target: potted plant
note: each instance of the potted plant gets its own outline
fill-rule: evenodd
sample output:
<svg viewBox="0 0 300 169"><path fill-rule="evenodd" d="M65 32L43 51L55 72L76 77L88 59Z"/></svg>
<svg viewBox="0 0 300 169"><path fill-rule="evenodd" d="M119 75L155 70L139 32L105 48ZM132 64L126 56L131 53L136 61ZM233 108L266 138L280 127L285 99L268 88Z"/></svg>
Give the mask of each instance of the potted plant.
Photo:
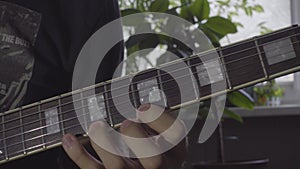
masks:
<svg viewBox="0 0 300 169"><path fill-rule="evenodd" d="M271 80L262 85L253 87L253 90L255 94L256 100L256 104L260 106L278 106L281 104L281 100L284 95L284 88L283 88L277 84L275 80Z"/></svg>

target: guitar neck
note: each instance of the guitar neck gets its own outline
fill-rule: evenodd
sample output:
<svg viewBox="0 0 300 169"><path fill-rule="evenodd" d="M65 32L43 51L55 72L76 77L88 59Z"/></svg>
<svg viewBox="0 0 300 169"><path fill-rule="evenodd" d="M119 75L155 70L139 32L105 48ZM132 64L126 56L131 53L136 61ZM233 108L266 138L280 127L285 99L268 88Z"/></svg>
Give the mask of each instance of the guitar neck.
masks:
<svg viewBox="0 0 300 169"><path fill-rule="evenodd" d="M126 105L131 104L137 107L146 103L160 104L169 108L173 108L196 101L208 99L214 95L234 91L261 82L295 72L300 71L300 29L297 25L270 34L250 39L224 47L209 51L183 59L186 66L181 67L178 60L161 66L141 72L134 76L130 76L99 84L95 86L76 91L6 112L1 114L0 135L0 159L1 163L9 161L59 145L62 137L65 133L84 134L92 122L102 119L106 120L114 128L125 119L123 115L125 113L130 117L136 114ZM180 89L176 81L179 79L183 82L182 86L189 97L185 98L180 98ZM227 84L224 89L212 92L211 85ZM192 81L193 84L183 83ZM118 112L121 108L122 114ZM166 72L171 72L172 76ZM122 92L127 90L127 94ZM112 85L113 82L118 85ZM118 94L112 94L113 91Z"/></svg>

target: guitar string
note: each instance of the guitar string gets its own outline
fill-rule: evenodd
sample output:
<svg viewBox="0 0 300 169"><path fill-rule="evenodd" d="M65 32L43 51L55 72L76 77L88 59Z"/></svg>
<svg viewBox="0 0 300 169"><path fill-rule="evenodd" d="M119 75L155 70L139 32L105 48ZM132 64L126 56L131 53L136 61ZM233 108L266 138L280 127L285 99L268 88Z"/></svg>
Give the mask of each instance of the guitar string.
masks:
<svg viewBox="0 0 300 169"><path fill-rule="evenodd" d="M16 118L18 119L14 119L8 122L5 123L7 123L18 120L20 120L20 118ZM59 114L63 115L64 113L68 113L66 112L62 112ZM63 107L61 106L56 106L56 108ZM109 106L111 107L107 107L109 108L113 108L114 106ZM12 128L8 129L6 130L12 130ZM23 124L24 126L29 124ZM46 120L44 119L39 119L42 120ZM168 88L165 89L165 90L166 91ZM125 102L123 103L127 103L129 102ZM4 132L6 131L2 131L0 132ZM43 113L41 112L40 112L38 113ZM110 115L113 116L113 114ZM22 127L20 126L19 126L17 127ZM180 76L179 78L181 78ZM170 89L172 89L171 87ZM114 105L116 106L118 105ZM73 111L72 109L71 111ZM24 118L23 116L22 118ZM16 126L15 128L17 128Z"/></svg>
<svg viewBox="0 0 300 169"><path fill-rule="evenodd" d="M292 45L291 43L289 46ZM294 51L293 50L293 52L294 52Z"/></svg>
<svg viewBox="0 0 300 169"><path fill-rule="evenodd" d="M279 31L278 35L280 33ZM296 27L295 29L297 29ZM283 32L283 31L282 30L282 32ZM238 45L238 44L237 43L237 45ZM22 152L23 152L23 151L22 150Z"/></svg>
<svg viewBox="0 0 300 169"><path fill-rule="evenodd" d="M227 64L221 64L224 65L228 65L238 61L242 60L246 58L249 58L253 56L259 56L259 54L255 54L253 55L247 56L243 58L237 59L239 60L234 60L230 62L225 63ZM166 75L168 75L168 73L163 73L165 74L161 74L160 76L154 76L148 79L151 79L159 77ZM203 65L202 63L198 63L190 66L193 67L199 65ZM120 89L125 87L129 88L128 87L127 85L123 86L122 86L115 89L114 90ZM183 69L187 69L185 68L181 68L179 69L178 69L174 71L170 72L170 73L178 71ZM111 92L111 90L110 90L103 92L103 94L105 94ZM289 46L285 46L285 47L289 47L291 45L296 44L294 43L292 44L287 45ZM213 62L217 60L212 60L209 62ZM261 54L266 54L263 52L261 52ZM140 83L141 82L137 82L136 84ZM288 52L292 52L294 51L290 51ZM132 91L135 92L137 91ZM212 66L211 68L213 68ZM71 101L70 103L72 103Z"/></svg>
<svg viewBox="0 0 300 169"><path fill-rule="evenodd" d="M19 134L12 136L9 137L2 140L1 141L5 140L19 136L21 136L28 133L35 132L37 130L42 130L48 127L54 126L55 125L59 125L69 121L74 120L87 115L90 115L90 113L85 113L78 117L78 116L73 117L68 119L64 119L64 120L50 125L44 126L42 126L38 128L36 128L27 132ZM110 115L112 118L115 115L120 115L119 113L115 113ZM65 131L66 130L70 128L73 128L71 127L66 127L68 128L62 127ZM75 127L78 127L82 125L80 122L80 125L75 125ZM103 118L107 121L108 121L108 117L105 117L107 118ZM92 121L86 121L83 123L87 123ZM83 107L79 107L81 108L76 108L79 109L83 109ZM175 97L179 97L176 95L175 93ZM30 124L24 124L26 126ZM128 113L133 113L131 112L125 112ZM12 129L7 129L10 130L14 130ZM74 108L72 111L75 110ZM122 114L121 117L123 117ZM40 122L40 121L41 120L37 121Z"/></svg>
<svg viewBox="0 0 300 169"><path fill-rule="evenodd" d="M7 149L11 147L13 147L20 144L24 143L26 143L22 145L24 145L29 141L38 139L39 138L44 138L48 136L53 135L48 133L47 134L43 134L35 137L33 138L27 139L17 143L6 146ZM88 123L94 122L96 121L89 120L88 121L84 121L82 124L80 121L78 125L78 123L72 126L71 126L64 128L65 131L70 129L70 130L78 127L82 127L84 125ZM40 145L40 146L44 146L50 143L55 142L53 143L60 142L61 142L62 133L61 132L57 133L54 133L60 137L61 138L55 139L57 140L52 140L52 141L41 144ZM30 149L32 149L32 147L26 148L26 146L24 150L24 148L21 150L14 153L16 154L20 152L21 153L26 152ZM36 130L41 130L42 133L45 128L45 126L44 126L34 130L38 131ZM79 132L84 132L82 131L76 131L76 133L73 130L73 134L82 134L84 134ZM54 125L59 125L65 121L61 121ZM9 137L11 138L6 138L0 141L0 142L9 139L14 137ZM87 113L80 116L85 116L89 114L90 113ZM109 119L107 118L103 119L107 121ZM76 117L72 119L78 119L78 117ZM67 119L66 119L65 122L69 120ZM21 136L22 136L22 134L18 135ZM6 147L4 147L0 148L1 149ZM83 108L78 108L81 109ZM13 136L16 137L18 136Z"/></svg>
<svg viewBox="0 0 300 169"><path fill-rule="evenodd" d="M46 128L47 127L51 127L51 126L63 124L65 122L70 122L72 120L76 120L74 119L78 120L77 119L87 115L90 115L90 111L89 113L81 114L83 115L73 117L71 118L65 119L56 123L50 125L44 126L39 127L23 133L19 133L19 134L8 137L2 140L5 140L16 137L17 136L22 136L22 135L34 132L37 130L42 130ZM119 113L115 113L110 115L112 117L116 115L117 115L121 116L120 115ZM173 97L174 98L179 96L176 95L178 94L174 94L174 95L169 97L171 98ZM70 111L73 111L77 109L82 109L85 107L79 107L81 108L77 108ZM25 124L22 125L25 126L32 124L30 123L27 123ZM108 121L108 117L107 117L104 119ZM131 113L133 112L126 112L126 114ZM68 128L62 127L65 130ZM11 127L10 129L6 129L9 130L13 130ZM35 122L40 122L41 120L39 120ZM42 120L46 120L47 119L42 119ZM121 117L123 117L122 114ZM86 107L89 105L85 106ZM194 99L196 99L195 97ZM63 113L65 113L64 111ZM173 96L176 96L174 97Z"/></svg>
<svg viewBox="0 0 300 169"><path fill-rule="evenodd" d="M72 104L76 102L79 102L86 99L90 98L90 96L86 97L83 97L83 98L72 101L62 104L61 104L57 106L53 106L52 108L57 108L65 106L69 104ZM176 79L180 79L186 77L188 77L192 75L198 75L199 71L191 73L190 74L177 77ZM106 102L114 99L118 97L125 96L123 95L119 95L115 97L109 97L104 100ZM149 86L146 88L130 91L129 94L132 93L134 93L144 89L148 89L149 87ZM11 119L5 122L8 123L14 121L20 120L19 116L18 118L12 119ZM160 85L174 81L172 78L171 80L165 81L163 82L165 83L158 83L156 84ZM30 114L23 116L22 117L22 118L26 118L31 116L38 115L33 113L34 114ZM106 93L99 93L101 94L96 94L96 96L100 96ZM45 111L46 110L42 110L34 113L40 113ZM240 69L239 67L235 69L231 69L231 71L235 70L239 70ZM166 91L170 88L164 88L165 92ZM1 126L4 123L0 123ZM290 51L289 53L293 52L294 51ZM258 56L256 55L251 55L254 56ZM218 75L220 74L216 74L214 75ZM111 108L113 107L109 107L107 108ZM186 81L184 84L187 83ZM114 105L117 106L118 104ZM224 74L225 73L221 74L224 75ZM251 63L254 64L256 63ZM252 64L247 64L250 65ZM15 112L18 113L20 112ZM226 72L225 70L224 72ZM150 87L152 87L151 85ZM122 105L122 102L121 103Z"/></svg>
<svg viewBox="0 0 300 169"><path fill-rule="evenodd" d="M42 119L28 123L23 123L22 126L15 126L11 128L9 128L5 130L0 131L0 133L3 132L12 130L20 127L25 126L32 124L36 122L39 122L43 120L46 120L46 118L42 118ZM61 115L65 115L69 113L71 113L75 110L81 109L83 108L87 108L91 105L86 104L81 107L77 108L75 106L75 109L70 109L66 111L63 111L59 114ZM21 120L23 118L28 118L35 115L38 115L38 113L34 114L30 114L25 117L26 116L22 116L22 118L11 119L11 120L5 122L4 125L12 122ZM106 107L108 109L115 108L113 107L119 106L126 103L126 104L130 102L127 99L126 101L112 106ZM83 100L77 100L73 102L68 103L70 104L73 103L80 102ZM51 108L57 108L61 107L61 108L68 105L63 105L65 106L56 106ZM166 91L168 91L174 89L173 87L171 88L167 88ZM113 113L109 115L112 116L118 113ZM96 96L100 96L103 94L99 93L101 94L96 94ZM41 113L45 111L43 111L38 112ZM172 98L173 95L169 96ZM149 94L148 94L145 96L149 96ZM185 82L186 84L189 82ZM3 125L3 123L0 124L1 125ZM88 112L86 115L89 114Z"/></svg>
<svg viewBox="0 0 300 169"><path fill-rule="evenodd" d="M79 101L86 100L84 99L90 98L90 96L88 97L66 103L63 105L61 105L53 107L51 108L58 108L66 105L69 104ZM185 75L174 79L179 79L185 77L186 77L200 73L200 72L196 71L198 72L193 72L192 74L190 73L191 74ZM118 96L114 97L110 97L104 100L107 101L112 100L120 96L119 94ZM44 110L39 112L35 112L36 114L34 114L34 113L27 116L23 116L22 118L30 116L36 115L38 113L44 112ZM163 82L165 83L156 83L159 85L163 85L161 84L167 83L171 81L175 81L172 79L171 80L165 81ZM134 90L128 93L134 93L139 91L143 89L138 89L140 90ZM13 119L7 122L17 121L15 120L20 120L20 118L15 118L17 119ZM239 59L242 60L246 58L250 58L249 57L249 56ZM241 68L236 68L238 69L231 69L231 71L236 70ZM159 76L154 76L156 77L151 77L151 79L156 78ZM259 56L256 54L252 55L250 57L253 56ZM289 53L295 52L293 51L289 51ZM105 94L105 92L104 92L100 94ZM224 71L222 72L226 72L228 71ZM0 123L0 125L2 124L4 123ZM194 66L197 64L192 65ZM202 63L198 64L201 65L201 64ZM232 63L227 63L230 64ZM287 54L286 52L285 54ZM127 87L129 87L128 85ZM145 89L147 89L146 87ZM107 91L106 93L108 93ZM116 104L115 106L117 106ZM111 108L110 106L109 108ZM17 113L19 113L18 111Z"/></svg>
<svg viewBox="0 0 300 169"><path fill-rule="evenodd" d="M45 120L47 119L45 118L40 119L35 121L32 121L28 123L23 123L22 126L15 126L11 128L9 128L5 130L0 131L0 133L3 132L8 131L19 128L19 127L26 126ZM87 104L80 107L74 107L74 109L70 109L66 111L63 111L59 114L61 115L65 115L69 113L73 113L73 111L81 109L88 108L90 105ZM76 117L72 117L74 118L64 119L65 120L52 124L55 125L56 125L60 123L61 122L67 122L67 121L76 119ZM177 93L173 93L172 95L168 95L171 97L169 97L170 99L173 98L178 97ZM106 109L110 109L115 107L121 104L117 104L117 105L106 107ZM114 115L119 115L119 113L112 113L111 112L110 117L116 116ZM131 103L128 100L127 101L120 103L123 104L127 103L125 104ZM18 121L22 118L18 119L15 119L9 122L15 121ZM171 88L167 88L166 90L170 90L174 89L172 86ZM90 115L90 111L89 113L84 114L81 116ZM51 127L51 125L49 126L44 126L44 128L47 127ZM149 96L149 94L148 94L144 96ZM96 94L99 95L103 95L101 94ZM57 108L58 108L58 106L54 107ZM94 105L92 105L92 106L96 106ZM108 119L108 118L109 117L105 118ZM190 90L193 91L195 90ZM131 112L126 112L129 113ZM40 113L42 113L41 111ZM123 114L125 114L124 112ZM36 113L35 115L37 115ZM187 82L186 83L187 85ZM72 106L73 108L73 105Z"/></svg>
<svg viewBox="0 0 300 169"><path fill-rule="evenodd" d="M13 145L7 146L9 147L13 147L15 145L22 144L20 143L25 143L31 140L31 139L30 139L23 141L19 143L17 143ZM79 127L79 125L76 125L69 127L64 130L68 130L70 128ZM20 150L19 152L23 152L29 149L32 149L32 147L28 147L30 148L24 150ZM42 145L49 144L49 142L48 142L44 144L40 144ZM55 141L54 142L62 140L60 139L62 138L59 139ZM32 139L33 140L38 138L39 137L34 137L36 138ZM46 136L49 135L53 135L51 134L46 134ZM45 135L43 136L39 136L41 137L45 137ZM7 140L5 139L1 141ZM81 123L80 126L82 125ZM87 123L86 121L85 123ZM40 130L42 130L41 128ZM60 132L59 134L61 134Z"/></svg>
<svg viewBox="0 0 300 169"><path fill-rule="evenodd" d="M280 38L276 40L266 43L259 45L257 45L254 47L249 48L245 49L244 50L245 51L252 49L258 49L258 47L262 47L268 44L275 43L276 41L280 41L281 40L286 39L299 35L300 33L293 35L288 37ZM243 52L243 50L242 50L240 51L235 52L231 53L230 53L227 55L220 56L219 58L225 58L233 55L236 54ZM197 55L193 55L192 57L184 59L187 61L191 61L189 60L195 59L197 58L206 56L207 55L202 55L198 56L199 54ZM288 44L289 45L283 47L288 47L295 44L299 42L300 41L296 41L296 42ZM215 48L218 50L222 50L227 48L225 47L223 48ZM228 63L222 64L223 66L233 63L232 62ZM119 89L123 87L129 87L127 86L122 86L113 90ZM160 76L167 75L168 75L168 73L164 73ZM190 65L190 67L192 67L196 65L196 64L194 65ZM261 54L263 54L266 52L261 52ZM112 91L106 91L106 93L107 93ZM236 45L242 45L240 44L233 44ZM216 60L210 60L212 62ZM203 54L208 54L204 52ZM252 40L253 41L248 41L250 42L254 41ZM229 48L232 47L231 45ZM202 64L201 62L199 65ZM134 83L131 84L134 85ZM177 70L178 71L181 69ZM141 82L136 82L139 83Z"/></svg>

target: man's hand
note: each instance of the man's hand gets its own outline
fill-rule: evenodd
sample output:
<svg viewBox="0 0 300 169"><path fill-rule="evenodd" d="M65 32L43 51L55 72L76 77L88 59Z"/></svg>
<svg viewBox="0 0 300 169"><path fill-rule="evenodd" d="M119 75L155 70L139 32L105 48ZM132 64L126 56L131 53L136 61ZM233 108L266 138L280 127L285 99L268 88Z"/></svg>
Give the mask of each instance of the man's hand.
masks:
<svg viewBox="0 0 300 169"><path fill-rule="evenodd" d="M145 169L176 168L180 168L186 154L187 149L186 144L186 139L183 140L172 149L165 153L146 158L141 158L136 160L122 157L111 153L98 146L91 138L91 144L97 154L102 162L98 161L88 153L74 136L68 134L62 140L64 149L68 155L80 168L85 169ZM127 120L122 123L120 131L123 135L136 138L148 138L149 136L159 134L170 128L171 125L173 125L172 133L163 135L161 141L152 141L146 142L142 145L133 145L124 138L125 142L131 150L137 157L143 151L151 150L155 151L155 150L159 151L159 146L158 142L165 142L168 144L175 142L185 131L184 124L179 120L173 117L166 112L162 113L157 119L153 121L149 120L159 113L155 109L149 108L154 105L144 105L139 108L137 115L139 121L148 125L144 125ZM110 135L103 122L95 122L90 128L91 132L101 133L98 138L102 144L106 144L114 148L112 144L113 140L111 140Z"/></svg>

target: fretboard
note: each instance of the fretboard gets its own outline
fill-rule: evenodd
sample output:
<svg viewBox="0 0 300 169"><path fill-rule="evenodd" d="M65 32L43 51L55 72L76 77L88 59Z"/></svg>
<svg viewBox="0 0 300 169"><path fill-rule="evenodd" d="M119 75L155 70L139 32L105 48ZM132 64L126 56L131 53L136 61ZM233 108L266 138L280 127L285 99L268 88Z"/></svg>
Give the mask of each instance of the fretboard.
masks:
<svg viewBox="0 0 300 169"><path fill-rule="evenodd" d="M7 112L1 113L0 132L0 161L3 163L26 155L44 150L60 144L62 136L67 133L78 134L84 134L92 122L100 120L105 120L114 128L126 118L122 114L126 114L129 116L136 114L130 109L126 109L128 104L138 107L142 104L148 103L161 104L169 108L174 108L190 102L208 99L214 94L219 93L230 92L236 90L291 73L296 72L300 70L300 29L297 25L270 34L250 39L224 47L209 51L186 58L182 60L187 66L181 67L178 60L164 65L141 72L134 76L130 75L113 81L119 87L112 87L111 81L99 84L95 86L83 89L59 96ZM183 81L181 85L189 97L182 98L178 97L180 90L176 80ZM220 91L211 91L211 85L226 84L225 88ZM123 111L119 113L116 107ZM127 93L117 92L125 90ZM92 95L95 88L96 94ZM112 95L112 91L118 94ZM193 81L193 83L183 83Z"/></svg>

